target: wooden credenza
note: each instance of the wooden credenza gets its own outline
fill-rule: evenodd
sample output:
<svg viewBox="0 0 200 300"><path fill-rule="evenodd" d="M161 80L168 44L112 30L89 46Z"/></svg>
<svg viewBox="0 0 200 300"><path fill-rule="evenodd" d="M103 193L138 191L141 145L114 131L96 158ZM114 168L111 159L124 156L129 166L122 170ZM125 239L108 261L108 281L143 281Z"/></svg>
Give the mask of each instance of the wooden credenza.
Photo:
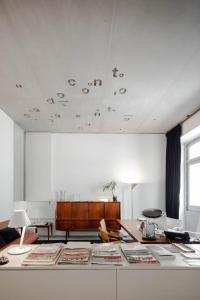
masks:
<svg viewBox="0 0 200 300"><path fill-rule="evenodd" d="M105 219L108 229L116 230L120 230L120 224L115 221L120 218L120 202L100 202L102 201L94 202L74 202L70 201L68 202L57 202L56 211L56 230L67 231L65 232L80 230L98 230L100 223L100 219Z"/></svg>

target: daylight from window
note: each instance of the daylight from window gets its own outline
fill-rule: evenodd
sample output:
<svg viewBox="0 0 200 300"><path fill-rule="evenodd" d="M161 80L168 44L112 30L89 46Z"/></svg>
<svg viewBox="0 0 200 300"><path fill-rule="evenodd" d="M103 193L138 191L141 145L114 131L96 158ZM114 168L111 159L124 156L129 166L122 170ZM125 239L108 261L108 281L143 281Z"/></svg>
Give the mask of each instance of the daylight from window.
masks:
<svg viewBox="0 0 200 300"><path fill-rule="evenodd" d="M188 201L188 208L195 207L200 208L200 140L198 140L198 141L190 145L188 145L188 153L187 172L188 176L187 177Z"/></svg>

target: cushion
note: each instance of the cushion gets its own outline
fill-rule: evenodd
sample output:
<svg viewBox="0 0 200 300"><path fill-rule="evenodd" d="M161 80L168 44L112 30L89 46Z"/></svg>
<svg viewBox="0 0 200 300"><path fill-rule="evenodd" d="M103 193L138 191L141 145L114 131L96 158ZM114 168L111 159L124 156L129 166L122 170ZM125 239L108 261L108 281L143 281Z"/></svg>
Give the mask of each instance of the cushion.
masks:
<svg viewBox="0 0 200 300"><path fill-rule="evenodd" d="M162 211L159 209L147 209L143 210L142 214L146 217L151 218L157 218L161 216L162 215Z"/></svg>
<svg viewBox="0 0 200 300"><path fill-rule="evenodd" d="M11 242L20 237L20 235L16 229L14 228L7 228L9 227L2 229L0 231L0 235L6 244L10 243Z"/></svg>
<svg viewBox="0 0 200 300"><path fill-rule="evenodd" d="M2 237L0 235L0 249L5 246L6 246L6 244Z"/></svg>

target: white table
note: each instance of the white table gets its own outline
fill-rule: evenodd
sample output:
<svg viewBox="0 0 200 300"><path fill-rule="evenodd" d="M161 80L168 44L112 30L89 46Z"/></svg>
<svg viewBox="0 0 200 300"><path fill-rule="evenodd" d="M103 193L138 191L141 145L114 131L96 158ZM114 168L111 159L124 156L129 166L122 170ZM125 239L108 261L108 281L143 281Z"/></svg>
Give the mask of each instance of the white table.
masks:
<svg viewBox="0 0 200 300"><path fill-rule="evenodd" d="M180 254L176 254L176 258L160 258L160 265L141 265L129 264L124 260L125 265L120 267L110 266L82 265L59 265L52 267L22 267L21 263L27 254L16 256L7 255L7 249L0 253L9 256L10 263L0 267L0 299L3 300L34 300L38 299L45 300L78 300L80 299L87 300L167 300L171 299L178 300L200 300L200 267L189 267L183 260ZM80 244L79 242L79 246L85 247L86 243ZM71 246L77 246L74 242Z"/></svg>

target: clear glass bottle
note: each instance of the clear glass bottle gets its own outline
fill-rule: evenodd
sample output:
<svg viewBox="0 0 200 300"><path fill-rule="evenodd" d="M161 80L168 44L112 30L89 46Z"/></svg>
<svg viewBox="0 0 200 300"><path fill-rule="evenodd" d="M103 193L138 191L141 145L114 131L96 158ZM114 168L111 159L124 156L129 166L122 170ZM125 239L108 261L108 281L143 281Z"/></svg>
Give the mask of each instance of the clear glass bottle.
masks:
<svg viewBox="0 0 200 300"><path fill-rule="evenodd" d="M163 212L161 217L160 224L160 230L165 231L163 230L167 230L167 219L166 212Z"/></svg>

